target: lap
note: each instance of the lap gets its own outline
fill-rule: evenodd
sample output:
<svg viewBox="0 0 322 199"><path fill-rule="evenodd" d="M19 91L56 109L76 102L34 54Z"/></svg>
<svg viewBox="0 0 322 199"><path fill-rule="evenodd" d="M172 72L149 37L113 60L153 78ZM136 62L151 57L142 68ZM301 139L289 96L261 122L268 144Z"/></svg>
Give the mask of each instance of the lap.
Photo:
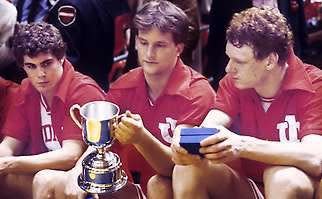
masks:
<svg viewBox="0 0 322 199"><path fill-rule="evenodd" d="M32 198L32 187L33 175L15 174L6 174L8 175L1 176L0 185L0 192L1 198Z"/></svg>
<svg viewBox="0 0 322 199"><path fill-rule="evenodd" d="M186 183L193 183L195 187L205 188L212 198L246 198L244 199L256 198L254 195L254 191L251 185L248 180L248 178L241 174L231 166L224 164L214 164L207 162L209 163L204 163L197 166L175 166L174 175L174 184L178 183L179 184L183 182ZM179 174L180 178L176 178L179 171L182 174ZM184 184L181 186L185 186Z"/></svg>

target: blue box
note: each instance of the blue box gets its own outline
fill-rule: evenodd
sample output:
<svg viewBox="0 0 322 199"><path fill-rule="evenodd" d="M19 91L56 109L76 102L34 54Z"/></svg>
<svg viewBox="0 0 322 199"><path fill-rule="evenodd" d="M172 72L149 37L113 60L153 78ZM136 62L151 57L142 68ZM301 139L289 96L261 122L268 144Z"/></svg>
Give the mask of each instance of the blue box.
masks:
<svg viewBox="0 0 322 199"><path fill-rule="evenodd" d="M184 148L191 154L197 154L202 155L199 153L200 143L201 141L211 135L213 135L219 132L219 130L215 128L182 128L180 134L180 143L179 141L180 146Z"/></svg>

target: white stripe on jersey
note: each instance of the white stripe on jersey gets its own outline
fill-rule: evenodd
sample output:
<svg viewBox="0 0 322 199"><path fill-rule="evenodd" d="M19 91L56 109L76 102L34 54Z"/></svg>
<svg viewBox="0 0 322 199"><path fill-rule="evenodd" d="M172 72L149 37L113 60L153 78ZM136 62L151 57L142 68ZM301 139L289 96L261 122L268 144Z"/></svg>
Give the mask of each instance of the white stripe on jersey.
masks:
<svg viewBox="0 0 322 199"><path fill-rule="evenodd" d="M49 151L51 151L56 150L61 148L61 146L54 131L52 127L51 113L49 108L43 96L41 95L40 105L41 121L41 128L43 140L45 145Z"/></svg>

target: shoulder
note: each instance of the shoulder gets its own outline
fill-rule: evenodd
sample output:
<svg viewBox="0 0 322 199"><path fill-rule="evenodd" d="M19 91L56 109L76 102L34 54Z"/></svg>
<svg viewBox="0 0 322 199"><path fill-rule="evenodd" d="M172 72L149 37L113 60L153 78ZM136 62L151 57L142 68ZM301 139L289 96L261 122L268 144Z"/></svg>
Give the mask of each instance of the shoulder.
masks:
<svg viewBox="0 0 322 199"><path fill-rule="evenodd" d="M322 87L322 70L312 65L305 64L304 66L305 70L307 73L314 88Z"/></svg>
<svg viewBox="0 0 322 199"><path fill-rule="evenodd" d="M71 77L70 83L69 83L68 87L69 93L74 92L82 92L82 93L86 92L90 90L94 90L100 92L100 93L104 93L104 92L100 86L90 77L76 71L72 71ZM61 85L64 86L66 85Z"/></svg>
<svg viewBox="0 0 322 199"><path fill-rule="evenodd" d="M139 86L140 83L141 85L143 78L144 80L143 69L140 67L133 69L126 73L120 77L114 82L111 85L110 90L119 89L124 89L133 88Z"/></svg>
<svg viewBox="0 0 322 199"><path fill-rule="evenodd" d="M213 100L215 98L216 94L214 90L211 86L206 78L196 71L189 67L188 67L184 70L189 71L190 75L186 75L186 80L180 80L183 81L183 85L179 85L176 92L180 95L188 99L193 101L197 99L200 100L205 100L209 99Z"/></svg>

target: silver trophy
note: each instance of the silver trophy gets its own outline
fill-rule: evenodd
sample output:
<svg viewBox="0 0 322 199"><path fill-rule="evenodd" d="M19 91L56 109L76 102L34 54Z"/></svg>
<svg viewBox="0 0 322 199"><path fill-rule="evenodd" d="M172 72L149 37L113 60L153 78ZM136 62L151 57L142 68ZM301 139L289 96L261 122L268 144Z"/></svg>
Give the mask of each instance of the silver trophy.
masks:
<svg viewBox="0 0 322 199"><path fill-rule="evenodd" d="M83 169L81 174L78 179L79 186L85 191L89 193L112 193L122 188L127 183L127 177L125 173L121 168L122 164L118 155L108 150L113 145L114 137L114 133L113 124L117 123L119 119L119 107L115 104L105 101L94 101L84 104L81 108L78 104L74 104L70 109L70 115L73 120L82 130L83 139L87 144L96 148L96 151L91 153L87 156L86 156L82 162ZM77 108L81 117L81 122L77 118L75 112Z"/></svg>

